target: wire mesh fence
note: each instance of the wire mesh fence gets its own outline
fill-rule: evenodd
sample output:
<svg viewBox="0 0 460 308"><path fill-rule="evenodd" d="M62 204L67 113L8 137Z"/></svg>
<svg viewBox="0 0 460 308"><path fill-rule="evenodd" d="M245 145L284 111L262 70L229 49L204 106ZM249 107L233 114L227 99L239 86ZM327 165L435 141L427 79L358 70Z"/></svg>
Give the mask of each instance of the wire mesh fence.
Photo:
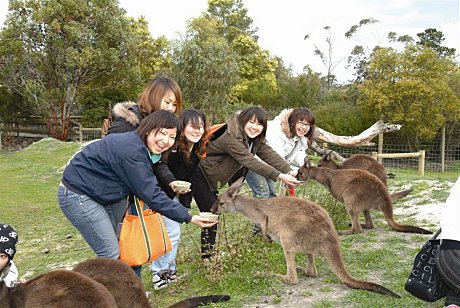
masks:
<svg viewBox="0 0 460 308"><path fill-rule="evenodd" d="M388 154L407 153L413 153L421 150L425 151L424 166L425 174L437 175L456 176L460 175L460 142L457 140L452 140L446 144L443 152L441 141L437 139L431 143L421 144L417 146L411 145L402 139L392 138L390 142L384 142L382 153ZM419 158L415 157L402 157L400 158L382 158L381 162L387 170L401 170L416 171L419 165ZM374 152L378 152L378 145L347 148L339 147L333 144L328 144L327 147L332 150L339 152L343 157L347 158L354 154L358 153L371 155ZM75 132L72 139L76 141L85 142L101 138L103 133L101 128L93 128L75 127Z"/></svg>
<svg viewBox="0 0 460 308"><path fill-rule="evenodd" d="M424 169L426 174L433 174L457 176L460 175L460 143L457 144L453 143L445 145L444 155L441 146L437 141L430 144L421 144L415 148L410 146L403 142L393 142L391 143L384 143L382 153L390 154L405 153L413 153L418 152L421 150L425 151ZM401 157L399 158L382 158L382 163L387 170L397 169L417 170L419 163L419 158L415 157ZM350 148L344 148L329 144L327 148L339 152L343 157L347 158L354 154L358 153L371 155L374 152L378 152L378 145Z"/></svg>

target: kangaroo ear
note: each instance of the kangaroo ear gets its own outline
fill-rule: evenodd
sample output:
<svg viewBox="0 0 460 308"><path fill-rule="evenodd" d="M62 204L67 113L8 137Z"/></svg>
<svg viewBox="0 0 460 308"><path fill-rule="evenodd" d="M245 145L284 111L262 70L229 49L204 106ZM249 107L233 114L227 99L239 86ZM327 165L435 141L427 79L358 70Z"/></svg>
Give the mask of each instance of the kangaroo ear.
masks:
<svg viewBox="0 0 460 308"><path fill-rule="evenodd" d="M306 168L310 168L312 165L312 163L308 156L307 155L304 159L304 164Z"/></svg>
<svg viewBox="0 0 460 308"><path fill-rule="evenodd" d="M232 196L232 198L236 196L236 195L239 191L243 185L244 183L244 177L240 177L238 180L233 183L227 191L227 194L231 196Z"/></svg>
<svg viewBox="0 0 460 308"><path fill-rule="evenodd" d="M333 157L333 153L334 153L331 149L326 155L327 160L331 160Z"/></svg>

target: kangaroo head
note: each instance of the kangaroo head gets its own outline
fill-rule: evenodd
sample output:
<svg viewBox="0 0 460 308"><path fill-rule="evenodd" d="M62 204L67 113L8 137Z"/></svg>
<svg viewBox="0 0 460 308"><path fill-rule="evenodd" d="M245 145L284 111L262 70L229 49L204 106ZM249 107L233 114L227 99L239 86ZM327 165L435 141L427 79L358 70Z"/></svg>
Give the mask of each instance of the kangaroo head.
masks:
<svg viewBox="0 0 460 308"><path fill-rule="evenodd" d="M310 171L313 166L312 163L308 157L306 156L304 160L304 165L299 168L298 171L297 175L297 179L302 181L310 179Z"/></svg>
<svg viewBox="0 0 460 308"><path fill-rule="evenodd" d="M240 189L243 185L244 181L244 177L241 177L235 182L225 191L220 194L211 209L211 212L215 214L220 213L226 211L226 212L234 210L234 200Z"/></svg>
<svg viewBox="0 0 460 308"><path fill-rule="evenodd" d="M328 153L323 155L319 162L318 163L317 167L326 167L335 169L334 166L334 160L333 162L334 157L334 153L331 149L331 151L328 151Z"/></svg>

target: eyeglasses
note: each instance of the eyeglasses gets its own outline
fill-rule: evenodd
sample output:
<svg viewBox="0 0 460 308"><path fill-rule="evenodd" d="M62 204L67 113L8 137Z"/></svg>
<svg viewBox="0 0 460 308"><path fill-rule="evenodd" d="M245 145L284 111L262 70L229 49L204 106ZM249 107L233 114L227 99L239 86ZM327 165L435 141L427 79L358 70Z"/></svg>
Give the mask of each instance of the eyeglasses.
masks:
<svg viewBox="0 0 460 308"><path fill-rule="evenodd" d="M297 125L300 127L306 127L304 128L309 127L310 127L310 124L309 123L297 122Z"/></svg>

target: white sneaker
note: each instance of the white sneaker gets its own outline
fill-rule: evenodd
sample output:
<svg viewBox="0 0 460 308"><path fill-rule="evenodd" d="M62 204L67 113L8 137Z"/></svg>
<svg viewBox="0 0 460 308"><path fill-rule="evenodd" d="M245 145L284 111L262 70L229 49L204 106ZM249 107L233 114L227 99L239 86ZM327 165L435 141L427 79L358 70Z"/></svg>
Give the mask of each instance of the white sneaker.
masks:
<svg viewBox="0 0 460 308"><path fill-rule="evenodd" d="M164 273L160 274L154 274L154 275L152 279L153 285L155 290L158 290L168 286L169 282L170 283L169 279L168 279L165 274L167 273Z"/></svg>
<svg viewBox="0 0 460 308"><path fill-rule="evenodd" d="M171 270L167 272L167 277L170 283L173 282L177 281L178 280L177 271L175 270Z"/></svg>

